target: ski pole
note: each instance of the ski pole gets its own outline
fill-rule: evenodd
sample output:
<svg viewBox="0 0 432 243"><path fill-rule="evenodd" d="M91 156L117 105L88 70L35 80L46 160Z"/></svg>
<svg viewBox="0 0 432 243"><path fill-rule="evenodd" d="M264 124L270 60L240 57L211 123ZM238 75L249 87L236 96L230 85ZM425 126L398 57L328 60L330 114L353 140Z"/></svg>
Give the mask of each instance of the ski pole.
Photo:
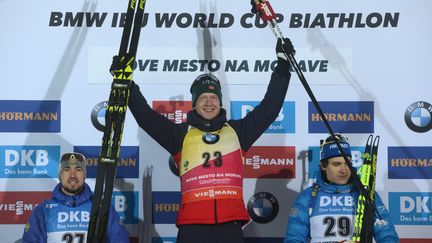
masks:
<svg viewBox="0 0 432 243"><path fill-rule="evenodd" d="M342 149L342 148L336 138L332 129L312 91L303 74L301 70L299 65L294 57L293 53L287 53L287 50L283 50L286 57L297 74L302 84L309 96L328 130L331 135L336 142L336 144L347 165L350 170L352 175L356 175L356 172L347 156ZM276 21L276 15L273 9L270 4L268 0L251 0L252 8L252 13L259 15L262 20L267 23L273 32L276 38L282 38L282 44L283 43L284 37ZM360 180L357 176L352 176L355 185L359 188L360 194L366 195L366 203L370 204L372 203L369 196L366 191L363 187Z"/></svg>

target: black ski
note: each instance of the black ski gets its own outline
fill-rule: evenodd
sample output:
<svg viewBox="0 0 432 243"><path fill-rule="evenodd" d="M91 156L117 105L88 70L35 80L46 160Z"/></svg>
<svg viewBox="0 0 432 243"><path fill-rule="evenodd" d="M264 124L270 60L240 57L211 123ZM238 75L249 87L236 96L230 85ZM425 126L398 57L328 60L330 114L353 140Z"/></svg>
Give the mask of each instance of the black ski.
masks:
<svg viewBox="0 0 432 243"><path fill-rule="evenodd" d="M373 219L375 211L374 202L375 189L376 175L376 169L378 148L379 142L379 136L373 137L373 135L369 135L365 148L363 165L359 168L358 175L363 185L363 187L367 192L370 199L370 204L366 200L366 195L359 195L357 206L354 228L354 231L352 239L353 242L362 242L368 243L372 242L373 236Z"/></svg>
<svg viewBox="0 0 432 243"><path fill-rule="evenodd" d="M119 155L123 129L128 102L133 71L133 66L135 59L138 46L140 32L142 25L146 0L129 0L118 56L121 68L111 71L114 78L112 84L105 116L105 128L102 140L102 144L97 171L95 187L87 237L87 243L98 243L105 242L107 229L108 218L116 171L116 167Z"/></svg>

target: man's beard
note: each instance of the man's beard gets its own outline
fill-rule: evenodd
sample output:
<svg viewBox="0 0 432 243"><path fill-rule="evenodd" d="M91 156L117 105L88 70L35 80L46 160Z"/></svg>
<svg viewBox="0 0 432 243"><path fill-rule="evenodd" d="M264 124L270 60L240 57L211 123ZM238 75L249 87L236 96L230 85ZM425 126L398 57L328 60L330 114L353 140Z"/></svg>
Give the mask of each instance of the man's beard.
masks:
<svg viewBox="0 0 432 243"><path fill-rule="evenodd" d="M84 188L84 185L83 185L80 187L75 189L71 189L66 187L62 185L62 189L67 192L73 194L77 194L81 192Z"/></svg>

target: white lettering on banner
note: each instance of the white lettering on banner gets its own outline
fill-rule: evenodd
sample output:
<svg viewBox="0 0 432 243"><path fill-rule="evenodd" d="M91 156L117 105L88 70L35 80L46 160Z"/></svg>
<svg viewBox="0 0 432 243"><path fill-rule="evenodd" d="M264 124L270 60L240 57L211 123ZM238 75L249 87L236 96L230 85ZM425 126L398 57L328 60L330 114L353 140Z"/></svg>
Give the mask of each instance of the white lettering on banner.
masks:
<svg viewBox="0 0 432 243"><path fill-rule="evenodd" d="M85 211L70 211L68 212L58 212L57 222L61 223L70 222L68 223L77 222L89 222L89 219L90 213Z"/></svg>
<svg viewBox="0 0 432 243"><path fill-rule="evenodd" d="M254 109L254 107L250 105L242 105L241 108L241 117L243 118L250 112ZM279 122L283 120L284 118L283 109L282 107L276 119L274 120L277 122Z"/></svg>
<svg viewBox="0 0 432 243"><path fill-rule="evenodd" d="M357 168L360 167L363 163L362 152L357 150L352 150L351 153L352 158L351 161L353 166Z"/></svg>
<svg viewBox="0 0 432 243"><path fill-rule="evenodd" d="M256 155L251 158L247 158L244 160L244 164L249 166L251 165L253 169L258 169L262 166L267 166L276 165L280 166L287 165L294 165L294 159L284 158L261 158L261 156L257 155Z"/></svg>
<svg viewBox="0 0 432 243"><path fill-rule="evenodd" d="M241 108L241 118L243 118L250 112L254 109L254 107L250 105L242 105Z"/></svg>
<svg viewBox="0 0 432 243"><path fill-rule="evenodd" d="M32 170L32 174L35 175L47 175L48 173L49 172L45 169L39 169L35 168Z"/></svg>
<svg viewBox="0 0 432 243"><path fill-rule="evenodd" d="M5 150L5 166L13 166L18 165L19 162L21 166L31 165L29 166L45 166L49 164L48 151L46 150L23 150L19 151L13 150ZM33 161L31 157L35 152L35 160Z"/></svg>
<svg viewBox="0 0 432 243"><path fill-rule="evenodd" d="M187 116L187 113L185 113L181 110L176 110L172 113L159 113L162 115L166 117L170 120L177 124L179 124L185 120L186 120Z"/></svg>
<svg viewBox="0 0 432 243"><path fill-rule="evenodd" d="M118 196L114 196L114 206L116 211L119 212L125 212L127 208L127 204L126 201L127 201L125 196L120 195Z"/></svg>
<svg viewBox="0 0 432 243"><path fill-rule="evenodd" d="M345 206L349 207L354 205L352 196L324 196L320 197L320 207L331 206Z"/></svg>
<svg viewBox="0 0 432 243"><path fill-rule="evenodd" d="M415 209L415 213L430 213L432 209L428 207L427 203L431 204L432 207L432 202L428 200L430 200L430 196L426 196L422 197L419 196L415 197L415 201L412 197L405 196L401 196L400 199L400 212L403 213L409 213L414 211Z"/></svg>
<svg viewBox="0 0 432 243"><path fill-rule="evenodd" d="M21 215L25 212L23 211L31 211L38 205L36 204L29 204L25 203L22 201L16 201L16 203L14 204L0 204L0 211L15 211L16 215Z"/></svg>

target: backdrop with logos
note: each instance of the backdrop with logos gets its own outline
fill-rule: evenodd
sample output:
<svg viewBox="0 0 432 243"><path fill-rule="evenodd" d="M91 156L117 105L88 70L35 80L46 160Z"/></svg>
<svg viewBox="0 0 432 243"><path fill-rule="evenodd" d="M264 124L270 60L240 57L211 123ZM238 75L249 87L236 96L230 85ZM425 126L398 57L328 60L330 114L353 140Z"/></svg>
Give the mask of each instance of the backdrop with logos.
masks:
<svg viewBox="0 0 432 243"><path fill-rule="evenodd" d="M406 242L430 242L432 238L432 106L430 64L432 34L430 30L432 2L424 0L313 1L273 0L271 4L278 15L277 22L284 35L292 40L299 65L334 130L345 134L353 147L353 165L358 168L363 162L361 154L369 134L380 135L376 188L388 209L400 237ZM93 189L104 124L104 115L112 78L108 71L113 56L118 53L127 1L112 0L102 1L93 0L75 1L57 0L23 1L0 0L0 24L2 32L0 51L2 55L0 101L0 227L3 242L19 242L29 215L36 205L51 196L51 191L58 182L57 168L60 155L65 152L76 151L87 155L87 182ZM176 123L182 122L191 107L189 88L195 77L203 73L212 73L221 80L224 106L229 117L237 119L246 115L263 97L276 61L275 48L276 40L270 28L250 12L250 1L209 0L190 0L182 3L166 0L150 1L146 4L134 75L134 79L153 108ZM243 228L248 242L281 242L286 229L288 211L299 192L312 183L319 161L319 141L327 136L327 130L294 71L281 113L276 120L248 152L244 161L244 200L252 220ZM135 242L175 242L176 232L175 219L180 203L178 171L168 153L137 126L132 114L127 112L112 202Z"/></svg>

